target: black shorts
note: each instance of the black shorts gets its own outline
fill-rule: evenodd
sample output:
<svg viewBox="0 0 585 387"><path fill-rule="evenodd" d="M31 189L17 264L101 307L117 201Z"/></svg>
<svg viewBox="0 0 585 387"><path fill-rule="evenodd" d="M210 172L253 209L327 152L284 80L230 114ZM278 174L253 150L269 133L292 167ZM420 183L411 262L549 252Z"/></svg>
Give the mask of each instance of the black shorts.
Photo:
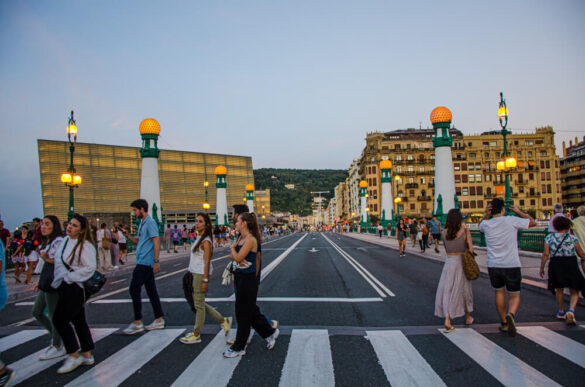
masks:
<svg viewBox="0 0 585 387"><path fill-rule="evenodd" d="M175 240L177 241L173 241L173 245L178 246L180 242L181 241Z"/></svg>
<svg viewBox="0 0 585 387"><path fill-rule="evenodd" d="M440 240L441 236L441 234L439 233L433 233L432 235L433 239Z"/></svg>
<svg viewBox="0 0 585 387"><path fill-rule="evenodd" d="M516 293L520 292L521 288L521 283L522 279L521 268L517 267L513 268L500 268L497 267L493 268L488 268L489 277L492 287L497 290L502 289L505 287L508 292L512 293Z"/></svg>
<svg viewBox="0 0 585 387"><path fill-rule="evenodd" d="M183 243L186 243L188 239L189 238L182 238Z"/></svg>

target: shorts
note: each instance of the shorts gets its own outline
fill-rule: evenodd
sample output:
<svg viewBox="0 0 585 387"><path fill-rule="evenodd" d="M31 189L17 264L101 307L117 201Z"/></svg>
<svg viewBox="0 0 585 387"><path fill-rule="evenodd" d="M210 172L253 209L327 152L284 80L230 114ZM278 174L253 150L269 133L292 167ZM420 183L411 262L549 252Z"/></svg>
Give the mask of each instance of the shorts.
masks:
<svg viewBox="0 0 585 387"><path fill-rule="evenodd" d="M174 239L173 244L174 246L178 246L179 245L179 241L177 240L175 241Z"/></svg>
<svg viewBox="0 0 585 387"><path fill-rule="evenodd" d="M185 244L188 240L188 238L182 238L183 243Z"/></svg>
<svg viewBox="0 0 585 387"><path fill-rule="evenodd" d="M439 233L435 234L434 232L432 235L433 239L440 240L441 236L441 234Z"/></svg>
<svg viewBox="0 0 585 387"><path fill-rule="evenodd" d="M124 251L128 250L127 249L127 244L125 243L119 243L119 248L121 252Z"/></svg>
<svg viewBox="0 0 585 387"><path fill-rule="evenodd" d="M490 281L492 286L495 290L499 290L505 287L508 292L513 293L519 293L521 289L522 276L520 267L508 268L490 267L488 270Z"/></svg>

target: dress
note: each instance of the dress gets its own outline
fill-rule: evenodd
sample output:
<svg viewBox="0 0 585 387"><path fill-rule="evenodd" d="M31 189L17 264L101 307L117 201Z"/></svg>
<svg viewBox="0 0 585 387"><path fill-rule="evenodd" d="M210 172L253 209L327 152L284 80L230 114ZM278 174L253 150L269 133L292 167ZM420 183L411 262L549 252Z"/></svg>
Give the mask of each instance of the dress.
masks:
<svg viewBox="0 0 585 387"><path fill-rule="evenodd" d="M548 270L548 287L554 294L556 289L565 288L576 289L581 291L585 291L585 280L579 268L579 260L576 256L575 247L578 242L578 238L570 234L560 233L550 233L545 237L545 242L549 247L551 255Z"/></svg>
<svg viewBox="0 0 585 387"><path fill-rule="evenodd" d="M437 289L435 304L435 315L442 318L448 317L453 318L464 316L466 312L473 312L473 295L471 283L465 276L463 268L461 255L447 255ZM466 232L464 232L458 237L453 240L446 240L446 229L442 234L446 252L451 253L462 252L461 244L464 240Z"/></svg>

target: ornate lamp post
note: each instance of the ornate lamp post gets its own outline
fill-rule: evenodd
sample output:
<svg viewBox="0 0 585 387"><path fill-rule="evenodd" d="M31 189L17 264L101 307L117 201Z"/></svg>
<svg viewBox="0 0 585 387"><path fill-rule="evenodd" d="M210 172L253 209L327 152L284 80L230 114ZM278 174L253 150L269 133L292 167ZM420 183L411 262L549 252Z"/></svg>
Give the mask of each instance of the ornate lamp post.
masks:
<svg viewBox="0 0 585 387"><path fill-rule="evenodd" d="M507 139L507 135L511 133L507 128L508 120L508 111L505 100L503 97L503 92L500 93L500 100L498 112L499 120L502 130L500 131L503 136L503 142L504 148L502 156L505 160L497 162L497 170L505 172L505 204L506 214L511 215L512 213L508 210L513 203L510 185L510 177L509 170L515 168L517 164L516 159L510 156L508 149Z"/></svg>
<svg viewBox="0 0 585 387"><path fill-rule="evenodd" d="M400 218L400 204L402 200L401 197L397 197L394 199L394 203L396 203L397 213L397 215L396 220L397 218L396 225L397 225Z"/></svg>
<svg viewBox="0 0 585 387"><path fill-rule="evenodd" d="M209 183L206 178L203 184L205 189L205 200L203 204L203 208L204 208L206 213L208 212L206 211L210 208L210 204L208 202L208 189Z"/></svg>
<svg viewBox="0 0 585 387"><path fill-rule="evenodd" d="M67 131L69 144L70 156L70 162L68 170L61 175L61 180L65 185L69 187L69 200L68 221L70 221L74 215L74 188L80 185L82 181L81 176L76 174L76 171L74 165L74 153L77 135L77 130L76 123L74 119L74 111L72 111L68 122Z"/></svg>

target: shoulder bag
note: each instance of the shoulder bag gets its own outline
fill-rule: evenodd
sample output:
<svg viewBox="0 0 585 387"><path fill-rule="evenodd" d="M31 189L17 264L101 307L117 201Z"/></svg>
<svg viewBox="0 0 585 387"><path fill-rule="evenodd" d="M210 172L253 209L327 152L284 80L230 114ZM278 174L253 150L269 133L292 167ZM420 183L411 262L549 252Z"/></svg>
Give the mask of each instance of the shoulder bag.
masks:
<svg viewBox="0 0 585 387"><path fill-rule="evenodd" d="M110 249L111 245L111 241L112 240L108 239L108 233L107 229L104 229L104 235L101 241L101 247L104 249Z"/></svg>
<svg viewBox="0 0 585 387"><path fill-rule="evenodd" d="M107 280L107 278L101 273L96 270L91 277L87 280L83 282L83 286L86 300L98 292L103 287ZM69 264L67 264L63 258L63 253L68 242L70 238L66 238L65 244L61 253L61 260L69 272L74 271Z"/></svg>
<svg viewBox="0 0 585 387"><path fill-rule="evenodd" d="M480 277L480 270L478 265L475 259L476 254L471 252L468 248L467 239L467 230L465 230L465 250L462 256L462 260L463 268L465 275L468 280L474 280Z"/></svg>

